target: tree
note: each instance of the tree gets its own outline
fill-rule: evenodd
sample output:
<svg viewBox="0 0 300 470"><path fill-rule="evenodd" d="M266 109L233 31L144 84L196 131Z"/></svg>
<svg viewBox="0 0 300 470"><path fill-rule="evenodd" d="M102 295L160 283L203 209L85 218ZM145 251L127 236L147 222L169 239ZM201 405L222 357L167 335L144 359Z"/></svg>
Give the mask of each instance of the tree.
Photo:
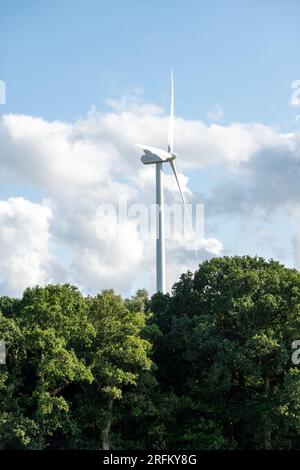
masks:
<svg viewBox="0 0 300 470"><path fill-rule="evenodd" d="M128 310L136 312L145 312L146 309L149 301L149 297L148 293L146 289L138 289L135 294L129 299L125 299L125 305Z"/></svg>
<svg viewBox="0 0 300 470"><path fill-rule="evenodd" d="M71 403L66 397L68 389L75 383L87 382L91 383L93 379L91 371L85 360L84 353L84 348L90 344L94 334L94 330L87 316L87 307L84 299L77 289L68 285L62 286L53 285L43 288L38 287L26 290L18 305L17 312L13 319L5 319L6 323L10 322L10 328L15 330L7 340L13 344L8 354L9 360L7 366L7 390L13 387L13 398L16 404L9 416L3 407L1 421L6 430L4 441L4 447L25 447L42 449L51 442L51 437L55 439L55 433L63 434L69 432L72 424L72 414ZM10 329L6 324L6 337Z"/></svg>
<svg viewBox="0 0 300 470"><path fill-rule="evenodd" d="M145 325L145 317L143 313L135 309L129 310L123 300L111 290L103 292L95 297L88 299L89 317L96 332L89 358L94 379L94 386L86 388L86 397L89 403L83 418L86 427L91 427L95 430L99 430L103 449L110 449L110 432L114 415L113 411L114 403L122 400L127 391L135 387L141 373L151 368L151 362L148 356L150 349L150 343L140 335Z"/></svg>
<svg viewBox="0 0 300 470"><path fill-rule="evenodd" d="M75 287L52 285L27 289L21 299L0 298L0 339L5 341L7 349L7 363L0 366L0 448L7 449L147 449L151 450L228 449L300 449L300 369L291 360L293 342L300 338L300 273L276 262L247 257L216 258L203 262L195 273L188 272L182 275L169 294L155 294L150 300L145 290L140 290L129 299L123 299L110 290L92 297L84 297Z"/></svg>
<svg viewBox="0 0 300 470"><path fill-rule="evenodd" d="M240 257L224 257L204 262L196 273L183 275L173 288L172 297L163 299L166 307L157 309L155 297L152 308L155 312L154 319L160 325L165 325L162 347L157 349L154 359L160 371L159 377L161 385L167 391L174 391L179 401L177 420L177 437L173 443L176 447L191 443L199 448L283 448L299 446L298 434L300 411L299 373L291 361L291 344L300 334L300 275L297 271L288 269L274 261L267 262L260 258Z"/></svg>

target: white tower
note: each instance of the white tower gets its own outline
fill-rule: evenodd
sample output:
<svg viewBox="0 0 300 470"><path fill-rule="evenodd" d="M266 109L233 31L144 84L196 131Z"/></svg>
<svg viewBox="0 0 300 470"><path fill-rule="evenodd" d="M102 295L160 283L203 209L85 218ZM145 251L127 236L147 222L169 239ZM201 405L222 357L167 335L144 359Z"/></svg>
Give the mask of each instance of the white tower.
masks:
<svg viewBox="0 0 300 470"><path fill-rule="evenodd" d="M169 126L168 139L168 151L151 147L147 145L142 145L138 144L137 146L142 149L144 153L141 158L143 164L156 164L156 197L157 219L156 260L156 278L157 292L166 293L166 278L165 255L164 215L163 173L163 163L169 162L173 171L184 206L191 228L193 235L194 235L192 226L186 203L179 181L175 163L176 155L173 150L174 144L174 98L173 75L171 69L171 105ZM197 256L196 243L194 237L195 250Z"/></svg>

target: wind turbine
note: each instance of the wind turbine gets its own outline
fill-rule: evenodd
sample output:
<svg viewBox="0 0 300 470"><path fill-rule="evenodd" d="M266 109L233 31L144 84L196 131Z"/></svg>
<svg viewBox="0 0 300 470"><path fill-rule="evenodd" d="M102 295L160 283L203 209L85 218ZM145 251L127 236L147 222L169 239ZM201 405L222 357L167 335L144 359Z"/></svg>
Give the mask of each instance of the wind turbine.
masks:
<svg viewBox="0 0 300 470"><path fill-rule="evenodd" d="M177 155L174 151L174 95L173 74L171 68L171 99L170 114L168 136L168 149L167 151L146 145L137 144L137 147L141 148L144 152L141 158L142 163L146 165L151 164L156 164L156 203L158 212L156 246L156 275L157 291L164 294L166 290L165 248L164 223L164 206L163 183L163 163L170 163L174 176L176 180L181 197L194 238L193 229L185 198L180 184L176 168L175 161ZM194 242L196 256L197 258L197 251L195 237Z"/></svg>

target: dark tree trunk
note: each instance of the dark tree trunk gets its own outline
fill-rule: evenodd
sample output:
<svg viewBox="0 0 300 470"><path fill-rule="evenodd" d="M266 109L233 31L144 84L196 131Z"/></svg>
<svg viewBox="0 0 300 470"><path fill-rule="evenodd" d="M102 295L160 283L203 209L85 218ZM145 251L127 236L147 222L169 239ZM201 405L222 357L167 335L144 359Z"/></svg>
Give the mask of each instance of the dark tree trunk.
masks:
<svg viewBox="0 0 300 470"><path fill-rule="evenodd" d="M109 436L112 420L112 415L113 399L109 399L108 404L108 413L106 423L105 423L101 434L102 442L102 449L105 450L110 450L110 443Z"/></svg>
<svg viewBox="0 0 300 470"><path fill-rule="evenodd" d="M264 447L266 450L270 450L272 448L271 441L271 432L270 425L268 417L269 416L265 416L265 430L264 443ZM267 374L265 377L265 395L267 400L268 400L270 393L271 386L270 385L270 376Z"/></svg>

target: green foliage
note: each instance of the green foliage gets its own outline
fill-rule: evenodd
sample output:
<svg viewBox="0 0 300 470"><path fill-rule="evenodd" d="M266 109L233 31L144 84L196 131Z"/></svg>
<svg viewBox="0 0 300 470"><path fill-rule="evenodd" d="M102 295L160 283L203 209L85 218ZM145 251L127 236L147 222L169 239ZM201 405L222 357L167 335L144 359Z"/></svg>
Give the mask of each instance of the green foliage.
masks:
<svg viewBox="0 0 300 470"><path fill-rule="evenodd" d="M0 366L0 447L6 449L96 449L112 447L116 449L192 450L197 449L300 449L300 368L291 362L292 342L300 337L300 273L276 262L250 257L225 257L203 262L195 273L185 272L174 286L171 295L156 294L149 300L146 290L139 290L133 297L124 300L110 289L92 297L84 297L75 287L68 285L52 285L27 289L21 299L0 298L0 338L6 342L8 363Z"/></svg>
<svg viewBox="0 0 300 470"><path fill-rule="evenodd" d="M185 442L185 446L196 445L193 432L184 429L197 429L196 436L201 436L200 428L203 422L206 439L206 448L248 448L253 449L294 447L299 445L298 437L299 417L298 399L300 394L295 388L299 377L291 360L291 342L300 336L300 274L294 270L287 269L275 261L267 262L260 258L240 257L229 258L225 257L204 262L193 276L189 273L183 276L173 289L173 297L165 299L165 309L156 309L156 298L153 306L155 310L154 321L164 326L164 339L160 341L162 346L157 350L154 359L160 371L161 381L167 390L173 390L181 403L191 399L189 410L195 411L187 418L178 417L180 442Z"/></svg>
<svg viewBox="0 0 300 470"><path fill-rule="evenodd" d="M140 335L145 325L145 315L140 311L136 311L136 308L128 309L128 301L124 301L112 291L104 291L100 294L87 300L90 321L95 328L96 334L89 355L89 360L94 379L94 385L85 390L85 402L89 402L87 409L83 406L81 410L81 422L86 434L93 429L94 434L99 434L99 441L102 441L102 447L110 444L109 432L113 421L118 414L118 405L114 403L123 399L127 391L131 391L137 384L140 374L151 368L151 362L148 356L150 349L150 343ZM113 405L116 410L113 414ZM92 400L93 406L89 406Z"/></svg>
<svg viewBox="0 0 300 470"><path fill-rule="evenodd" d="M0 444L2 448L28 449L102 447L105 430L114 418L113 402L122 400L124 394L137 386L139 374L150 369L151 361L149 357L150 343L140 335L145 325L145 314L136 308L146 296L144 291L138 292L136 297L130 301L130 306L112 291L105 291L93 298L84 298L74 286L50 285L44 288L38 287L26 290L19 301L2 298L0 302L3 314L0 311L0 338L6 342L8 357L7 364L0 367Z"/></svg>

